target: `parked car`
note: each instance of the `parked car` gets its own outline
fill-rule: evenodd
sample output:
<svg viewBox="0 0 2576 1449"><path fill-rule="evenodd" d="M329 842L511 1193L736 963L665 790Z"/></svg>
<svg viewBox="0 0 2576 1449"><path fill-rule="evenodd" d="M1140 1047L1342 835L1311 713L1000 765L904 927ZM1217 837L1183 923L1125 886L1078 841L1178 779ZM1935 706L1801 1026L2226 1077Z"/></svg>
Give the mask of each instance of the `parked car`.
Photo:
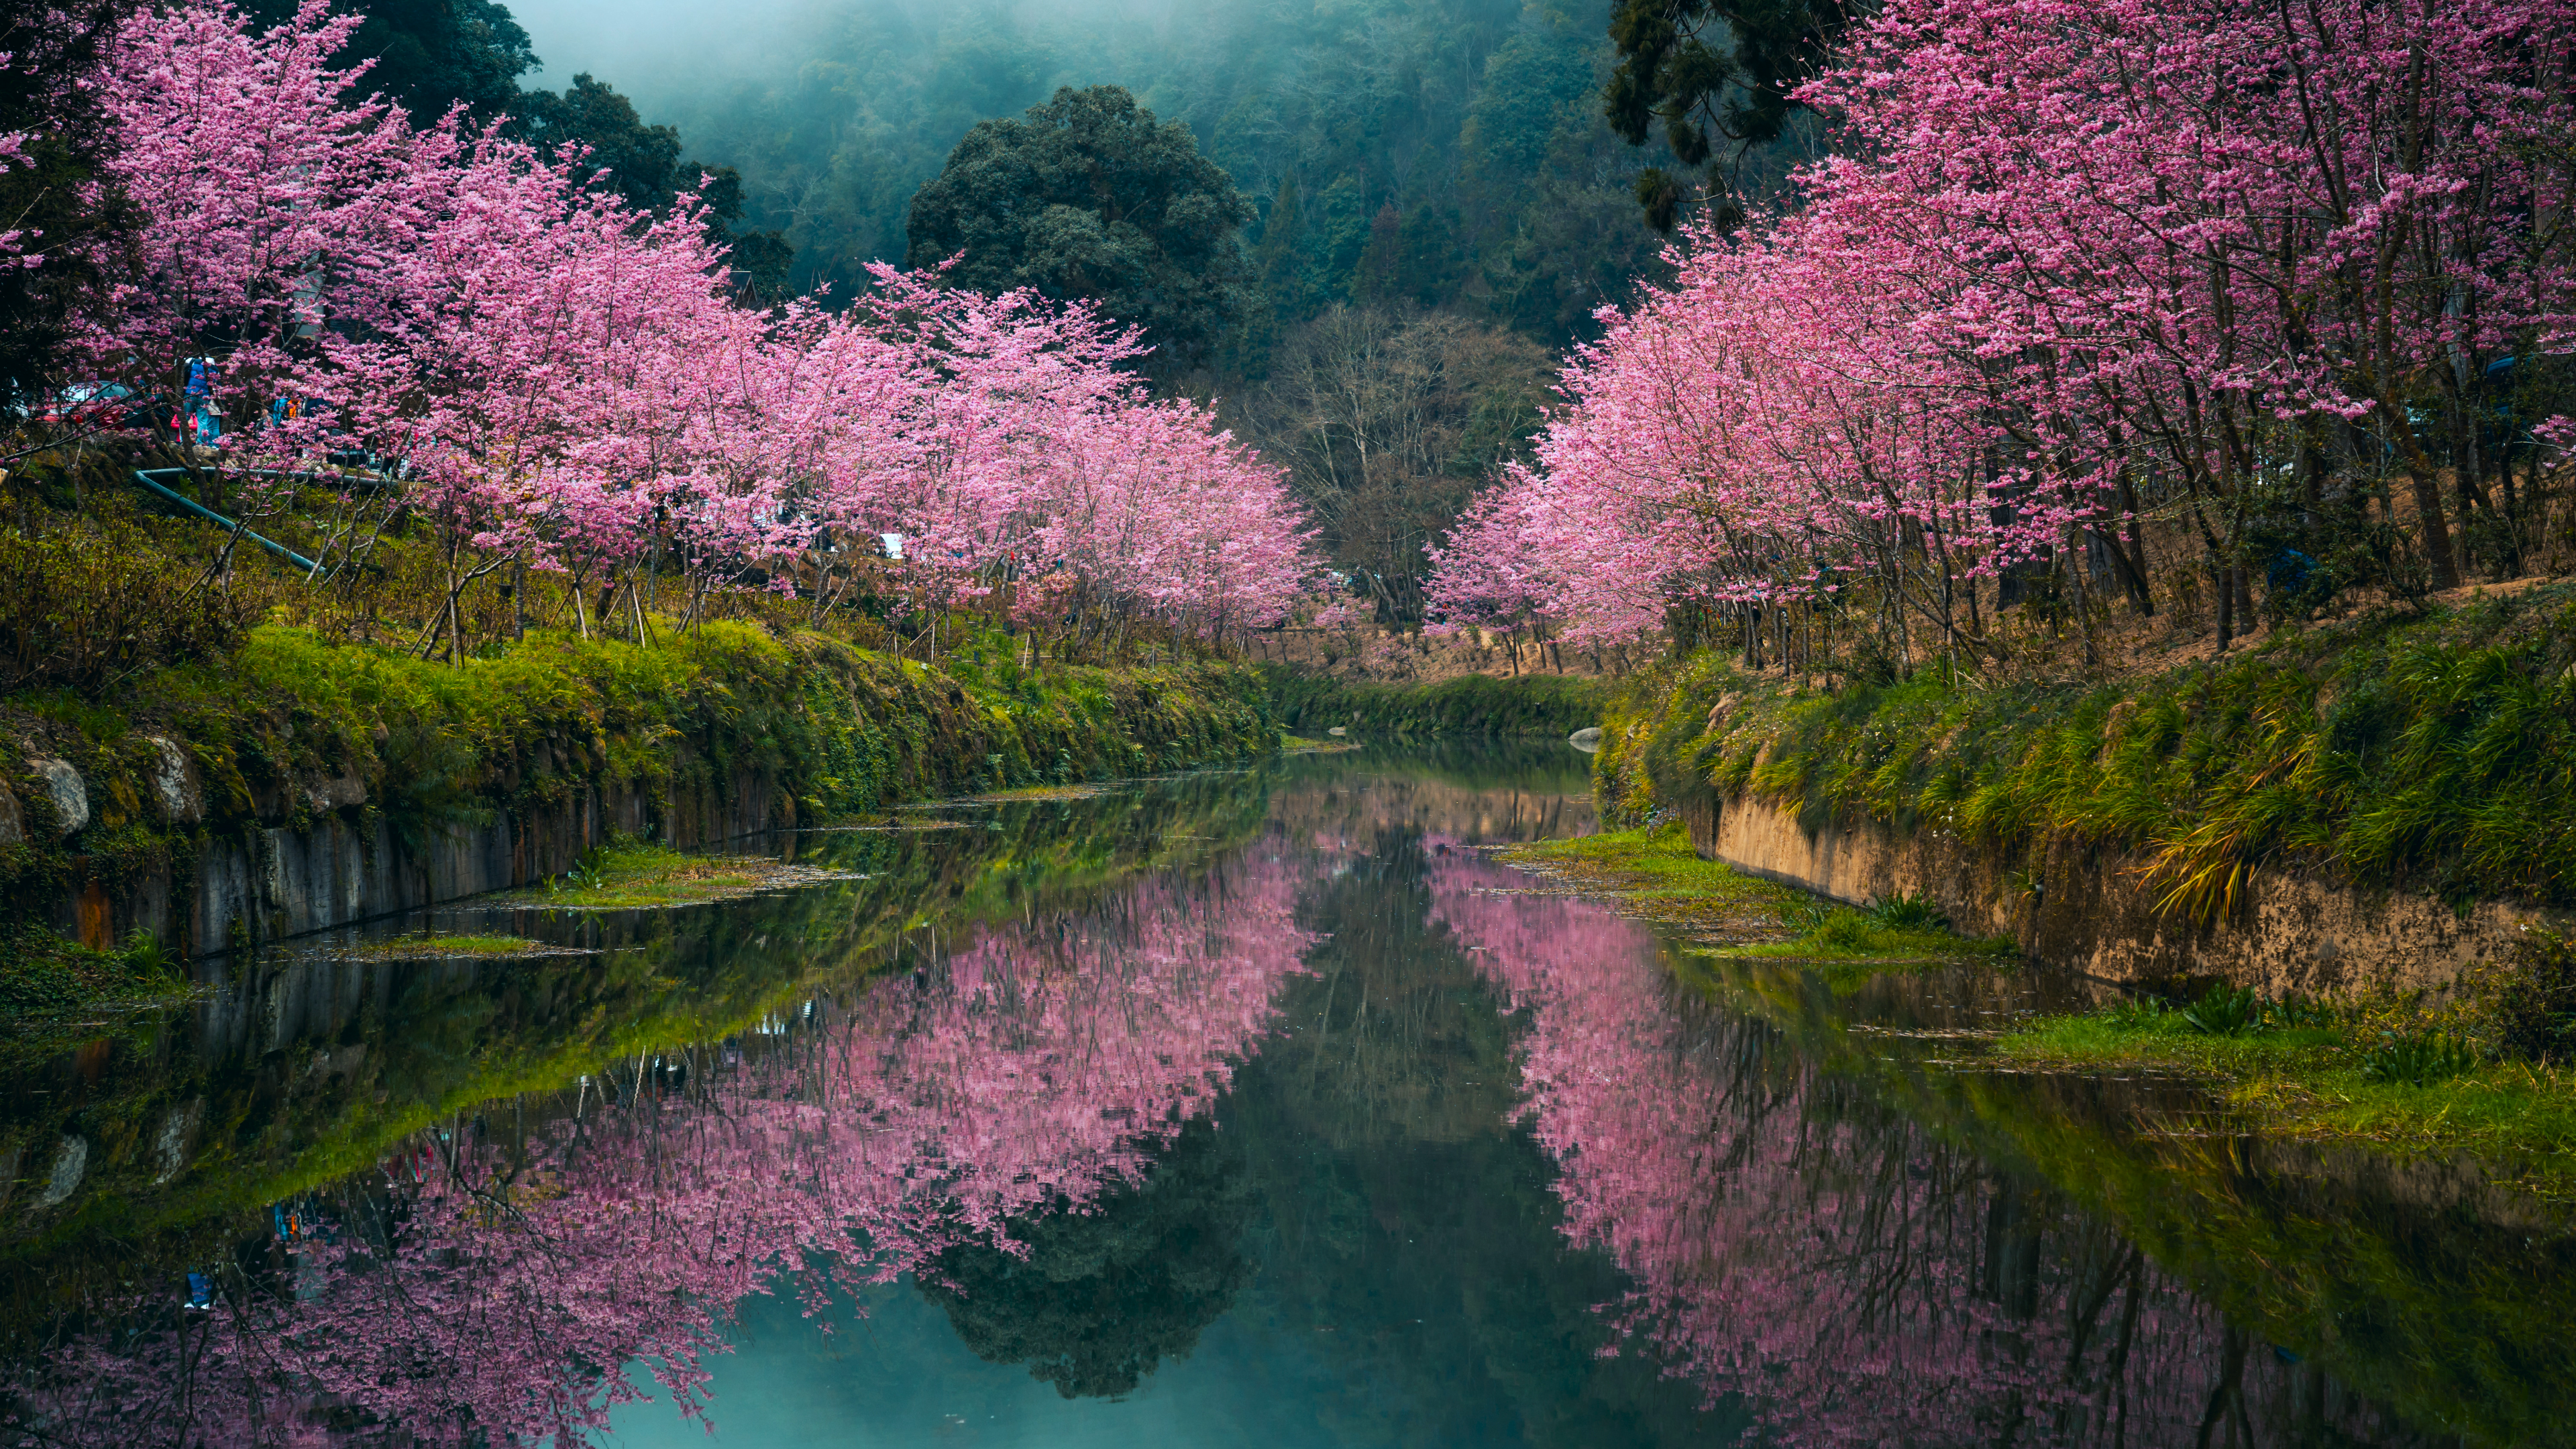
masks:
<svg viewBox="0 0 2576 1449"><path fill-rule="evenodd" d="M34 420L60 426L92 428L145 425L152 419L149 404L125 384L102 381L69 383L35 409Z"/></svg>

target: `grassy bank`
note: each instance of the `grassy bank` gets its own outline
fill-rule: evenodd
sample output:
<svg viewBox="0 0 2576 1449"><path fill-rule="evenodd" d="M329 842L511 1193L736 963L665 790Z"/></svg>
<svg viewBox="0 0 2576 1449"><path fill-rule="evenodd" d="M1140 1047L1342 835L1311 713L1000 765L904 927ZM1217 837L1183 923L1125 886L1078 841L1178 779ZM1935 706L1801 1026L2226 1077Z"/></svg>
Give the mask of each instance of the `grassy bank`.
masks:
<svg viewBox="0 0 2576 1449"><path fill-rule="evenodd" d="M2383 613L2279 634L2233 656L2122 680L2012 683L1930 677L1826 689L1701 655L1643 684L1612 708L1595 784L1613 820L1635 820L1711 797L1761 800L1793 810L1809 828L1869 818L1903 833L1940 830L2029 881L2062 846L2098 849L2147 871L2156 909L2179 926L2241 920L2256 872L2294 871L2365 890L2428 892L2457 906L2493 898L2560 911L2576 905L2576 582L2405 613ZM2473 1153L2484 1170L2562 1198L2576 1190L2576 973L2561 937L2535 930L2504 959L2481 963L2437 998L2351 995L2333 1002L2269 1001L2181 981L2104 1011L2026 1024L1991 1047L2010 1065L2075 1080L2137 1072L2202 1081L2244 1123L2276 1138L2343 1143L2411 1155Z"/></svg>
<svg viewBox="0 0 2576 1449"><path fill-rule="evenodd" d="M1810 824L1865 815L1904 830L1935 827L2007 856L2026 856L2053 838L2138 852L2154 860L2168 911L2208 921L2235 909L2250 871L2296 865L2364 886L2417 889L2460 903L2477 897L2576 907L2576 581L2409 614L2389 613L2281 633L2235 655L2144 677L2093 683L1999 683L1937 676L1824 690L1745 671L1711 653L1670 668L1612 707L1598 770L1606 805L1632 819L1705 790L1794 806Z"/></svg>
<svg viewBox="0 0 2576 1449"><path fill-rule="evenodd" d="M1425 686L1354 683L1271 664L1261 670L1271 708L1283 726L1307 736L1340 726L1359 736L1485 735L1492 736L1564 735L1599 723L1608 697L1600 680L1536 674L1505 678L1472 674Z"/></svg>
<svg viewBox="0 0 2576 1449"><path fill-rule="evenodd" d="M2275 1135L2366 1144L2412 1154L2473 1152L2490 1172L2559 1200L2576 1202L2576 980L2576 948L2556 932L2532 931L2507 960L2492 964L2452 999L2388 998L2332 1004L2262 1000L2247 992L2212 987L2195 997L2140 996L2094 1012L2033 1022L1994 1043L1995 1056L2032 1068L2072 1071L2148 1069L2200 1077L2252 1123Z"/></svg>
<svg viewBox="0 0 2576 1449"><path fill-rule="evenodd" d="M827 636L717 621L646 644L537 632L494 656L448 665L365 644L330 643L301 628L263 626L227 655L143 672L105 691L27 690L0 696L0 917L12 941L42 942L22 928L78 929L70 902L85 892L110 897L163 870L183 879L209 842L272 827L307 828L333 813L360 827L384 817L408 840L508 811L557 806L596 786L628 786L659 802L719 798L753 780L768 784L770 818L787 824L856 815L907 799L1132 775L1267 754L1277 739L1256 674L1213 660L1111 670L1051 662L1024 668L1010 640L958 637L942 669L863 650ZM0 1001L33 1003L62 996L45 953L0 947ZM72 819L56 786L62 766L76 773L87 821Z"/></svg>
<svg viewBox="0 0 2576 1449"><path fill-rule="evenodd" d="M1681 826L1668 824L1512 847L1495 855L1505 864L1543 874L1643 918L1686 929L1716 956L1812 965L1833 980L1852 982L1884 969L1968 959L2009 960L2011 942L1971 940L1954 935L1921 900L1883 900L1864 910L1841 907L1698 857Z"/></svg>

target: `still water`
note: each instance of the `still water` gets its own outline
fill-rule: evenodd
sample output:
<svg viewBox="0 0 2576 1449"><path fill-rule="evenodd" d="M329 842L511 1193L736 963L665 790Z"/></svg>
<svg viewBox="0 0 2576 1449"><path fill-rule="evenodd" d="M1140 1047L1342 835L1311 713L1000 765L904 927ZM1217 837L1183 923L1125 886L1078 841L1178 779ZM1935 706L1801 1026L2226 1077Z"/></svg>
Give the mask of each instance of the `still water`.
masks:
<svg viewBox="0 0 2576 1449"><path fill-rule="evenodd" d="M76 1047L11 1054L0 1223L1 1444L511 1444L716 1445L2495 1445L2576 1440L2576 1244L2562 1219L2491 1187L2476 1169L2248 1142L2186 1082L2003 1075L1980 1066L1974 1034L2081 986L1979 970L1893 976L1840 992L1794 966L1726 960L1491 863L1480 847L1592 828L1582 756L1537 748L1319 756L1050 799L907 812L898 828L801 833L773 844L843 878L715 907L588 917L444 910L426 925L528 933L578 953L510 962L381 960L347 943L239 964L210 1000Z"/></svg>

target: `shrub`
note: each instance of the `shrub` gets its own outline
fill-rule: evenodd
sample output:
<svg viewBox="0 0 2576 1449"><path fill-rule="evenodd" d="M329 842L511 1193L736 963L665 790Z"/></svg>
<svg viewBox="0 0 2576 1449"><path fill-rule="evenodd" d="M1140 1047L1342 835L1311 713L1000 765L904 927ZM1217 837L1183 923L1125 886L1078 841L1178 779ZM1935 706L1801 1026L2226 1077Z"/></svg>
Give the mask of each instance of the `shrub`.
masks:
<svg viewBox="0 0 2576 1449"><path fill-rule="evenodd" d="M1878 925L1886 928L1915 930L1948 928L1950 924L1946 914L1937 909L1929 899L1922 895L1899 892L1873 901L1868 913Z"/></svg>
<svg viewBox="0 0 2576 1449"><path fill-rule="evenodd" d="M238 646L256 616L258 604L247 592L200 584L204 569L198 563L173 561L142 533L71 529L38 539L0 531L0 689L66 688L94 696L135 670L227 655Z"/></svg>
<svg viewBox="0 0 2576 1449"><path fill-rule="evenodd" d="M2221 984L2210 987L2198 1001L2183 1012L2183 1020L2195 1031L2214 1036L2243 1036L2259 1032L2265 1024L2265 1005L2259 994L2249 988L2230 988Z"/></svg>
<svg viewBox="0 0 2576 1449"><path fill-rule="evenodd" d="M2562 933L2531 927L2507 958L2507 975L2499 991L2495 1008L2498 1047L2507 1054L2548 1062L2576 1060L2576 947Z"/></svg>
<svg viewBox="0 0 2576 1449"><path fill-rule="evenodd" d="M2480 1057L2473 1047L2454 1038L2431 1031L2389 1035L2363 1055L2361 1073L2364 1079L2385 1084L2427 1085L2454 1077L2477 1067Z"/></svg>

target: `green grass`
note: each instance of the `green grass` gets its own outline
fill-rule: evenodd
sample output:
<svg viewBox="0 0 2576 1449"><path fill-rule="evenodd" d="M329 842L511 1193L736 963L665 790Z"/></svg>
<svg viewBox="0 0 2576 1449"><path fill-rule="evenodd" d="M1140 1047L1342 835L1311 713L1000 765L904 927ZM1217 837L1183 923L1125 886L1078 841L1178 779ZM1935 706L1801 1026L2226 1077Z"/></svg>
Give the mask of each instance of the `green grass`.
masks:
<svg viewBox="0 0 2576 1449"><path fill-rule="evenodd" d="M2422 889L2457 903L2492 897L2576 906L2576 581L2409 617L2387 614L2279 634L2241 653L2144 678L2093 684L1950 681L1936 674L1818 693L1745 673L1714 653L1675 666L1613 709L1597 773L1613 815L1634 818L1702 793L1755 796L1796 808L1809 826L1865 816L1904 830L1935 827L2013 859L2054 838L2117 847L2151 860L2169 913L2207 922L2241 909L2253 870L2319 864L2362 886Z"/></svg>
<svg viewBox="0 0 2576 1449"><path fill-rule="evenodd" d="M1697 855L1681 825L1669 824L1515 847L1496 856L1507 864L1539 868L1569 879L1579 887L1617 900L1639 914L1724 940L1705 955L1826 965L1837 979L1859 980L1883 967L1973 958L2009 960L2014 952L2010 940L1976 941L1961 938L1933 923L1921 902L1905 898L1866 911L1837 906L1806 893L1761 880Z"/></svg>
<svg viewBox="0 0 2576 1449"><path fill-rule="evenodd" d="M406 936L366 944L354 954L372 958L393 959L473 958L498 959L551 950L544 943L516 936L465 933Z"/></svg>
<svg viewBox="0 0 2576 1449"><path fill-rule="evenodd" d="M1997 1041L1994 1055L2020 1065L2061 1070L2146 1069L2207 1078L2221 1097L2267 1134L2366 1143L2410 1153L2474 1154L2496 1172L2557 1199L2576 1198L2576 1072L2541 1063L2484 1059L2463 1046L2457 1062L2418 1081L2373 1075L2374 1057L2383 1058L2390 1043L2428 1035L2425 1028L2392 1025L2359 1010L2334 1025L2271 1025L2232 1036L2196 1030L2179 1009L2146 1013L2124 1004L2088 1014L2044 1019Z"/></svg>
<svg viewBox="0 0 2576 1449"><path fill-rule="evenodd" d="M785 869L779 861L761 857L694 855L646 842L622 840L593 851L581 864L534 887L503 893L495 899L504 903L536 905L573 910L657 909L709 903L752 893L776 882Z"/></svg>

